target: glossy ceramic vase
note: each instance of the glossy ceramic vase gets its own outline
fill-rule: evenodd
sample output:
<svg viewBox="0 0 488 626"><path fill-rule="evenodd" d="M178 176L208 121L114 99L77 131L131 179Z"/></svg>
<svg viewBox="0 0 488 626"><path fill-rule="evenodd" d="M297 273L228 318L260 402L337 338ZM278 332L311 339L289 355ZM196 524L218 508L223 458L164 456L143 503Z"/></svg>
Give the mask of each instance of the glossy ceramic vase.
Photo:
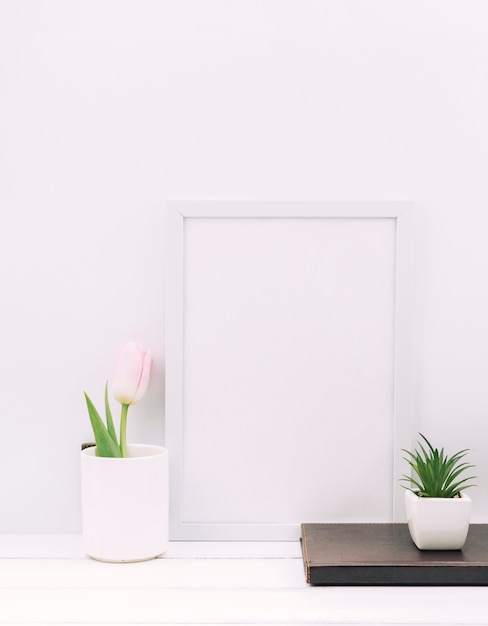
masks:
<svg viewBox="0 0 488 626"><path fill-rule="evenodd" d="M81 483L83 538L86 553L94 559L113 562L126 562L148 560L163 554L168 549L168 451L159 445L129 444L127 448L127 458L109 458L96 456L96 447L85 448L81 453Z"/></svg>
<svg viewBox="0 0 488 626"><path fill-rule="evenodd" d="M420 550L460 550L465 543L468 534L472 500L463 492L459 498L435 498L419 497L408 489L405 493L405 502L408 526L412 540Z"/></svg>

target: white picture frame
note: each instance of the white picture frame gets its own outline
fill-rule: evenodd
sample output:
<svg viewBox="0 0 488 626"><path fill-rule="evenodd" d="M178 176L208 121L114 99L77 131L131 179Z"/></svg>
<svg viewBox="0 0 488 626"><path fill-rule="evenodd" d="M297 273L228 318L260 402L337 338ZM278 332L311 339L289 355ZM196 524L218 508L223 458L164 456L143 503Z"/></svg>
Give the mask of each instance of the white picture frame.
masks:
<svg viewBox="0 0 488 626"><path fill-rule="evenodd" d="M413 215L411 202L401 201L288 201L174 200L166 204L166 364L165 444L169 451L170 465L170 539L175 540L297 540L300 535L300 522L333 521L339 520L300 518L300 510L296 519L281 519L278 506L275 518L271 509L266 520L254 519L229 519L226 510L221 508L215 519L210 519L205 501L198 501L197 488L188 477L187 466L191 465L192 476L201 469L205 475L206 464L215 463L215 449L210 459L204 447L189 443L195 418L186 413L198 397L187 397L188 378L188 361L200 362L191 355L192 345L188 346L188 324L198 327L198 320L188 306L197 300L192 293L196 286L187 282L202 277L198 272L207 250L214 246L198 246L198 237L212 237L212 228L234 226L234 220L246 220L246 227L252 222L257 228L266 223L268 230L280 224L289 230L290 219L302 229L335 226L339 220L348 226L354 222L365 226L385 224L385 241L394 238L394 249L388 261L393 277L391 296L393 300L391 379L391 428L390 449L384 451L387 461L391 506L386 522L404 520L402 490L397 481L404 472L402 448L410 448L412 441L412 339L413 273ZM229 461L227 457L220 460L220 475L226 475ZM308 482L308 500L315 497L312 475ZM198 424L194 427L205 438L208 434ZM272 438L273 427L269 423L265 436ZM209 278L214 297L220 298L219 293ZM368 480L360 468L357 480ZM321 436L322 423L317 421L317 437ZM272 249L275 237L271 236L267 244ZM246 498L245 491L241 488L239 498ZM214 335L212 340L215 346L220 339ZM199 248L198 253L193 253L191 246ZM229 501L229 515L234 504ZM214 433L214 437L222 437L222 433ZM269 461L276 465L276 458ZM185 506L192 514L185 513Z"/></svg>

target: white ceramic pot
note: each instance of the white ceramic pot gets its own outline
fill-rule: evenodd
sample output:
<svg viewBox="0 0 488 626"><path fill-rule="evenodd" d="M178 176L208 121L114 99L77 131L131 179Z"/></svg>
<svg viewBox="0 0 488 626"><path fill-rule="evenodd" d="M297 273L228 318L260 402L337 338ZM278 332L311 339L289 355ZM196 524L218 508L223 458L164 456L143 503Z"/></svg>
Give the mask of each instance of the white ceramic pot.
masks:
<svg viewBox="0 0 488 626"><path fill-rule="evenodd" d="M127 458L109 458L96 456L96 447L85 448L81 453L81 484L83 537L85 549L88 555L95 559L114 562L126 562L153 559L168 549L168 451L159 445L129 444L127 448Z"/></svg>
<svg viewBox="0 0 488 626"><path fill-rule="evenodd" d="M411 537L416 546L421 550L457 550L462 548L467 538L471 511L471 499L463 492L460 498L433 498L419 497L411 491L405 490L405 501L408 525Z"/></svg>

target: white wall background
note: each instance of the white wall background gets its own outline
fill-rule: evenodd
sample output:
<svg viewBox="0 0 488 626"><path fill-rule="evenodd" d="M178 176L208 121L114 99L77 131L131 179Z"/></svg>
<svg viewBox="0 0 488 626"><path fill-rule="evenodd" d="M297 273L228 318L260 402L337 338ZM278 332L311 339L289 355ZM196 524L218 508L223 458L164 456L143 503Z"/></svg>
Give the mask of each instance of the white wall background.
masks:
<svg viewBox="0 0 488 626"><path fill-rule="evenodd" d="M329 0L0 0L0 526L0 532L79 532L79 442L92 439L82 393L85 389L99 406L120 347L131 338L153 348L155 368L148 396L129 413L129 440L164 442L164 284L163 207L167 198L390 199L413 200L416 213L416 293L414 327L415 413L418 429L451 452L468 446L477 465L478 487L472 490L474 521L488 521L488 5L484 0Z"/></svg>

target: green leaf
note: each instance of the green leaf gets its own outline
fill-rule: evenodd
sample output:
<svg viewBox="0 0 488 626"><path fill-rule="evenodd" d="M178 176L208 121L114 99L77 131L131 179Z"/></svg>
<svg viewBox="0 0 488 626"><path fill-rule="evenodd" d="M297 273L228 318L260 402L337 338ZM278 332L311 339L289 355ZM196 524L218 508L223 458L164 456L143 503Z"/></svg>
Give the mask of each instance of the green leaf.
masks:
<svg viewBox="0 0 488 626"><path fill-rule="evenodd" d="M421 491L423 490L423 486L413 478L405 475L404 478L403 478L399 480L406 481L407 481L416 488L417 491ZM412 487L407 487L407 488L412 490L413 491L415 490L410 488Z"/></svg>
<svg viewBox="0 0 488 626"><path fill-rule="evenodd" d="M84 393L91 423L95 438L97 450L97 455L103 457L121 457L121 452L116 442L114 442L91 400L86 393Z"/></svg>
<svg viewBox="0 0 488 626"><path fill-rule="evenodd" d="M399 480L408 482L418 490L419 494L428 497L436 497L451 498L457 495L461 488L465 489L475 485L465 484L475 476L455 481L468 469L474 466L462 461L468 450L461 450L450 457L445 454L444 447L440 450L433 447L423 434L419 433L424 442L425 446L418 442L418 449L413 452L403 449L407 455L404 459L419 479L405 476Z"/></svg>
<svg viewBox="0 0 488 626"><path fill-rule="evenodd" d="M117 436L112 417L108 396L108 380L105 387L105 408L107 425L109 434L113 440L116 444L118 446Z"/></svg>

